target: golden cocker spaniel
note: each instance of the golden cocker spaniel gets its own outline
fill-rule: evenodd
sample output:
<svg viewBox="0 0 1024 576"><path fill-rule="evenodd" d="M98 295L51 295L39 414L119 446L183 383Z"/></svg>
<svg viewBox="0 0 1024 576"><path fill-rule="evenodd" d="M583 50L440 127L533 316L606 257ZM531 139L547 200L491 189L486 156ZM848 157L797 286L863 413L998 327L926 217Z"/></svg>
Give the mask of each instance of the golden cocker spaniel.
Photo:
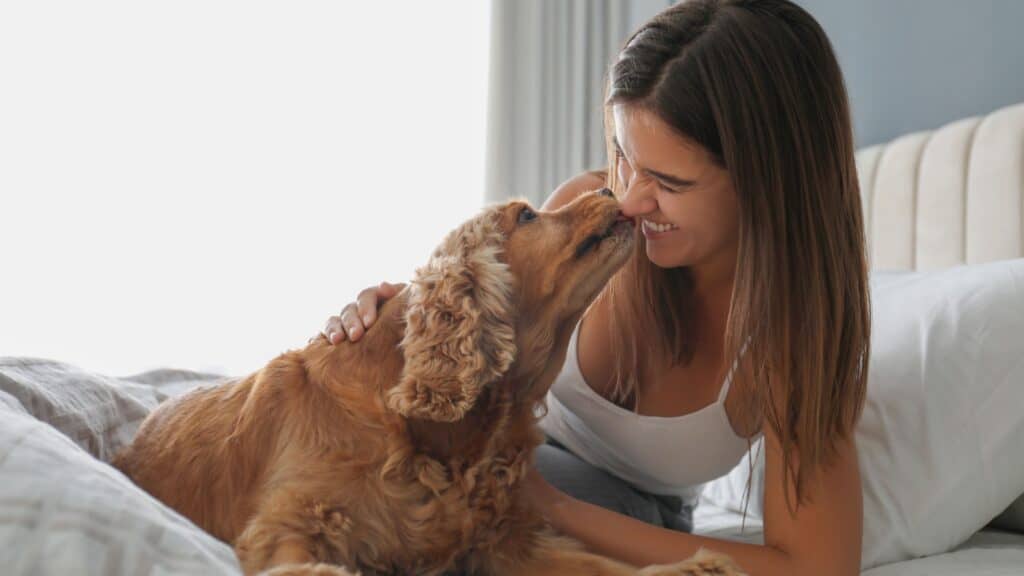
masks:
<svg viewBox="0 0 1024 576"><path fill-rule="evenodd" d="M160 406L145 420L133 442L113 462L137 484L220 539L233 544L246 574L439 574L452 570L470 574L635 575L636 569L588 552L569 539L555 534L529 505L520 486L542 437L535 424L535 408L562 367L573 327L607 280L629 258L635 240L632 220L622 217L617 202L607 190L585 194L555 212L536 212L521 200L489 208L448 235L402 291L383 305L379 319L359 342L331 345L321 336L301 350L285 352L258 371L238 381L196 391ZM643 574L737 574L729 561L707 553L678 565L648 567Z"/></svg>

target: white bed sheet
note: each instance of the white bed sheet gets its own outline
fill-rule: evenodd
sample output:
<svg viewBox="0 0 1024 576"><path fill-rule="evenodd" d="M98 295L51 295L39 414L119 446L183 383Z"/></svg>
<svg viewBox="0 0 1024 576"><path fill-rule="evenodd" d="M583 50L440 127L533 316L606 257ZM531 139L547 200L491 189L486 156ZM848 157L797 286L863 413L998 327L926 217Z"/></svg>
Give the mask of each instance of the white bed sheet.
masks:
<svg viewBox="0 0 1024 576"><path fill-rule="evenodd" d="M880 566L864 572L861 576L1024 576L1024 534L988 529L978 532L961 545L948 553ZM741 514L701 501L694 513L695 533L728 540L759 544L763 543L762 521L758 518L747 517L745 525Z"/></svg>

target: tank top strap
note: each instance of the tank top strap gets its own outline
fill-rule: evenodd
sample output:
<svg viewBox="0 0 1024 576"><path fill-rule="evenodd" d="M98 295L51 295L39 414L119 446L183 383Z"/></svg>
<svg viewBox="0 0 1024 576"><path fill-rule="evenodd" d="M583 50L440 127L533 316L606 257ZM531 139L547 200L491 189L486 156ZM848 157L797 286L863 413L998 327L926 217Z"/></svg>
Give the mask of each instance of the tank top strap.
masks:
<svg viewBox="0 0 1024 576"><path fill-rule="evenodd" d="M749 344L750 338L748 337L744 342L737 357L733 362L725 378L718 397L717 402L721 403L725 400L732 382L739 360L744 354L748 344Z"/></svg>
<svg viewBox="0 0 1024 576"><path fill-rule="evenodd" d="M727 374L722 385L716 402L721 404L726 399L732 380L733 374L733 368L735 368L735 362L732 367Z"/></svg>

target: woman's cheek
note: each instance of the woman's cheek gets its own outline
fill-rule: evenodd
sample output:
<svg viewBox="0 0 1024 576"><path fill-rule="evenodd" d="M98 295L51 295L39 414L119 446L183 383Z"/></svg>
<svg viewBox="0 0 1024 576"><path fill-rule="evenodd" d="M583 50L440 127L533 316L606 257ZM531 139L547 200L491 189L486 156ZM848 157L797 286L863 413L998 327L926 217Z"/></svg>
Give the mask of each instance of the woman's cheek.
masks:
<svg viewBox="0 0 1024 576"><path fill-rule="evenodd" d="M687 258L688 261L698 257L699 247L701 246L699 229L691 226L680 225L680 229L676 231L676 237L673 242L676 248L676 253Z"/></svg>

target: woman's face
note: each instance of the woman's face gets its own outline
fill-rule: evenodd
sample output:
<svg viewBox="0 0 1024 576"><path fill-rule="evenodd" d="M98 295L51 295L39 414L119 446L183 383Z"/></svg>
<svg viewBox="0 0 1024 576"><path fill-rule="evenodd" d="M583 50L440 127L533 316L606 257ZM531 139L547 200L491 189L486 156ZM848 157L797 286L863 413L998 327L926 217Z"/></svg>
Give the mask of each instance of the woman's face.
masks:
<svg viewBox="0 0 1024 576"><path fill-rule="evenodd" d="M662 268L683 266L700 267L719 261L731 272L732 266L725 259L735 262L738 227L738 205L729 174L715 163L706 149L679 135L655 114L641 108L627 105L613 105L613 112L618 160L619 195L623 213L641 220L641 228L646 240L646 253L651 261Z"/></svg>

